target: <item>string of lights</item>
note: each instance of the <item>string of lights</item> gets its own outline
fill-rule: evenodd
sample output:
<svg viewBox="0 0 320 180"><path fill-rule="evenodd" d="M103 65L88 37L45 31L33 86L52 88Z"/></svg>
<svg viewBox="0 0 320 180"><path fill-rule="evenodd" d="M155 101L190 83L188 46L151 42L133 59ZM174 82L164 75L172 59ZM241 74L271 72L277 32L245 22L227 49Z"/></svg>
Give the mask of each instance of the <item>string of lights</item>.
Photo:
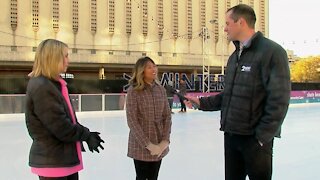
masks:
<svg viewBox="0 0 320 180"><path fill-rule="evenodd" d="M320 38L316 38L312 39L308 39L300 40L284 41L281 42L282 45L288 45L303 44L318 43L320 42L319 39Z"/></svg>
<svg viewBox="0 0 320 180"><path fill-rule="evenodd" d="M160 40L160 39L158 40L143 42L127 44L122 44L104 45L94 45L97 47L103 47L107 46L120 47L129 45L131 46L147 44L158 43L161 41L166 41L174 39L173 37L167 37L169 38L164 38ZM41 39L30 37L22 35L16 34L15 32L15 34L3 31L0 30L0 33L6 34L12 36L20 37L25 39L34 40L41 40ZM191 40L202 38L197 35L201 32L201 29L197 30L192 33L193 35ZM183 37L187 37L187 34L181 34L183 35L178 35L177 38L179 38L188 39ZM91 46L93 45L85 44L78 44L76 45L83 46ZM66 42L68 44L72 44L74 43L70 43Z"/></svg>

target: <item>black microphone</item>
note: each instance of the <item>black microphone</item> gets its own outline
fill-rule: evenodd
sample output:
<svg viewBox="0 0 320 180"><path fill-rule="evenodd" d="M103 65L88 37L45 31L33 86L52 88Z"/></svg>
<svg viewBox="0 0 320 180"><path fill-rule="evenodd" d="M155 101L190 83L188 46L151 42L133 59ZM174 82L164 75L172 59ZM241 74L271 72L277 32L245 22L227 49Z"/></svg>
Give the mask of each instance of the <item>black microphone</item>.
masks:
<svg viewBox="0 0 320 180"><path fill-rule="evenodd" d="M175 92L175 93L180 99L190 101L191 102L194 109L199 109L199 105L195 102L194 101L187 98L180 93L176 91Z"/></svg>

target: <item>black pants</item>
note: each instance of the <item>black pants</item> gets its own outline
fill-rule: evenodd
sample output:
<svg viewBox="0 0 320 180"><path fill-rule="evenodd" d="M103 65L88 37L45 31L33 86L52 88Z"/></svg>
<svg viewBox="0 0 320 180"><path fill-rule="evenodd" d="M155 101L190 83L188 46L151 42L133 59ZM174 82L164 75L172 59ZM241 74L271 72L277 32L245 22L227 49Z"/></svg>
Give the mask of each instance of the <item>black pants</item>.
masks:
<svg viewBox="0 0 320 180"><path fill-rule="evenodd" d="M68 176L62 177L47 177L39 176L39 180L78 180L79 178L78 173L74 173L74 174Z"/></svg>
<svg viewBox="0 0 320 180"><path fill-rule="evenodd" d="M157 180L159 171L161 164L161 159L160 161L152 162L148 162L136 160L134 158L134 162L136 173L136 180Z"/></svg>
<svg viewBox="0 0 320 180"><path fill-rule="evenodd" d="M168 100L169 106L172 111L173 102L173 98L167 98Z"/></svg>
<svg viewBox="0 0 320 180"><path fill-rule="evenodd" d="M181 111L187 112L186 111L186 106L184 102L183 103L184 100L180 98L179 98L181 105Z"/></svg>
<svg viewBox="0 0 320 180"><path fill-rule="evenodd" d="M224 137L225 155L225 180L245 180L248 174L249 180L271 180L272 174L272 162L273 144L273 140L270 142L261 146L256 138L252 135L248 136L242 135L237 135L225 133Z"/></svg>

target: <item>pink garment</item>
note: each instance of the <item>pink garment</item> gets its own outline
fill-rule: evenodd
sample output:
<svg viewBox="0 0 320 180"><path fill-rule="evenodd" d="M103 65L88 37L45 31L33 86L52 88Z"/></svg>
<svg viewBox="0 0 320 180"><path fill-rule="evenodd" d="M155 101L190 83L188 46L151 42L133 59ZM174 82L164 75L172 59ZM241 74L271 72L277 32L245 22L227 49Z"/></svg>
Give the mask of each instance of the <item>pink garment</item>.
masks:
<svg viewBox="0 0 320 180"><path fill-rule="evenodd" d="M39 168L31 167L32 174L33 173L34 173L40 176L49 177L61 177L70 175L75 173L83 169L83 165L81 151L81 146L80 142L76 142L76 145L78 157L80 161L80 164L72 167L67 167L47 168ZM71 114L73 123L76 124L76 119L74 115L73 109L69 98L68 90L66 84L66 83L63 79L59 79L62 89L62 94L68 106L70 113Z"/></svg>

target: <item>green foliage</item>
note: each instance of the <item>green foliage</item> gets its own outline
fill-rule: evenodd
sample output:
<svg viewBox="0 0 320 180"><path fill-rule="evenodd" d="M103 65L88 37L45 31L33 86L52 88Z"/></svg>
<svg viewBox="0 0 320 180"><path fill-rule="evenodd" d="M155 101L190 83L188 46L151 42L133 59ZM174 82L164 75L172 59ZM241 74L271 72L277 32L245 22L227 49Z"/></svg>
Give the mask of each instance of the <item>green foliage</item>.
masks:
<svg viewBox="0 0 320 180"><path fill-rule="evenodd" d="M291 81L294 82L320 82L320 57L309 57L307 58L302 58L298 60L290 65L291 77Z"/></svg>

